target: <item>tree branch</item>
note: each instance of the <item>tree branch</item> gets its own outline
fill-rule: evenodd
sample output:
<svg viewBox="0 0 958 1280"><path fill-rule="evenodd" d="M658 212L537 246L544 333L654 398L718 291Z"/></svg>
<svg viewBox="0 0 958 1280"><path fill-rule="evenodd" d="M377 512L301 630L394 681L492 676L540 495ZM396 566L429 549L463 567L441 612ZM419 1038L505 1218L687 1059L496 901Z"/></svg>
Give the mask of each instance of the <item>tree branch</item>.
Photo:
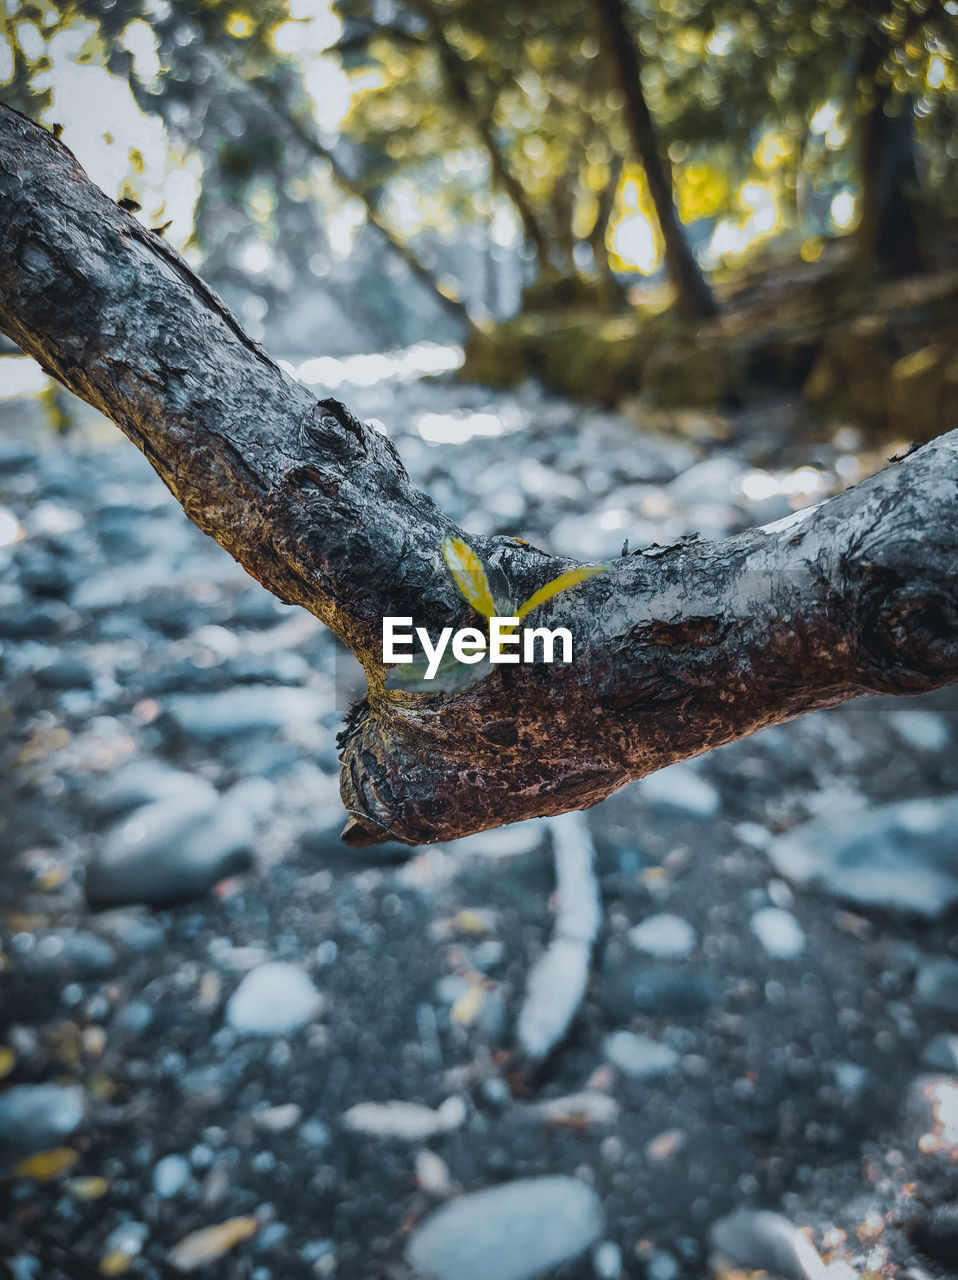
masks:
<svg viewBox="0 0 958 1280"><path fill-rule="evenodd" d="M342 797L354 816L344 836L354 845L395 838L412 843L455 837L513 820L590 806L631 780L774 723L869 692L916 693L958 680L958 432L950 433L855 488L785 522L714 543L692 540L619 559L604 573L547 603L535 616L536 624L568 626L574 637L574 663L497 667L458 693L416 693L387 689L380 645L383 615L409 616L432 632L477 621L443 566L441 541L460 530L409 480L391 443L333 399L319 400L277 367L174 251L91 184L70 151L50 134L8 108L0 108L0 327L58 380L110 417L145 454L191 518L282 599L310 609L356 651L369 674L368 696L352 710L342 737ZM507 538L467 538L482 559L506 576L512 600L522 600L572 565Z"/></svg>

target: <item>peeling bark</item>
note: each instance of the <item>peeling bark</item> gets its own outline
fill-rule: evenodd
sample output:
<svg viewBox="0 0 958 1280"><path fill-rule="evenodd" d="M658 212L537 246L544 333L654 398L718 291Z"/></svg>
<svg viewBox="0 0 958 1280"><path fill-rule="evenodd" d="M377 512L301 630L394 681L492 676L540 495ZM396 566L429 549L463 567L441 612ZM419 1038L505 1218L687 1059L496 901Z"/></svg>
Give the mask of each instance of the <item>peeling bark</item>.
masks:
<svg viewBox="0 0 958 1280"><path fill-rule="evenodd" d="M455 694L387 690L380 646L383 615L409 616L432 632L477 622L443 565L441 543L448 534L464 535L485 562L501 571L518 601L574 565L509 539L465 536L407 476L391 443L333 399L317 400L273 362L174 251L91 184L70 151L52 135L8 108L0 108L0 328L63 384L107 415L141 449L189 515L274 593L315 613L359 655L369 676L368 695L352 709L342 736L342 798L353 817L343 838L356 845L395 838L412 844L455 837L510 821L590 806L637 777L801 713L873 692L917 693L958 680L958 431L936 440L867 482L785 522L713 543L693 540L636 553L536 611L536 626L569 626L575 641L573 664L500 667Z"/></svg>

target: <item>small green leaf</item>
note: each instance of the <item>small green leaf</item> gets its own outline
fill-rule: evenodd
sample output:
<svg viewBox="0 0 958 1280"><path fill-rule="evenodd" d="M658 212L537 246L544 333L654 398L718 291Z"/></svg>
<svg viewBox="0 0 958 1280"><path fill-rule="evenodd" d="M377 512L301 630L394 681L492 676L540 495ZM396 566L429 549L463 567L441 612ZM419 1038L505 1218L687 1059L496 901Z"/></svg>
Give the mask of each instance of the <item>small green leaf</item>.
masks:
<svg viewBox="0 0 958 1280"><path fill-rule="evenodd" d="M532 611L558 594L573 587L597 574L607 572L606 568L602 566L585 566L567 572L546 584L532 595L518 610L516 615L520 620Z"/></svg>
<svg viewBox="0 0 958 1280"><path fill-rule="evenodd" d="M448 535L442 543L442 554L464 598L481 614L488 619L496 615L496 608L485 569L476 553L462 540Z"/></svg>

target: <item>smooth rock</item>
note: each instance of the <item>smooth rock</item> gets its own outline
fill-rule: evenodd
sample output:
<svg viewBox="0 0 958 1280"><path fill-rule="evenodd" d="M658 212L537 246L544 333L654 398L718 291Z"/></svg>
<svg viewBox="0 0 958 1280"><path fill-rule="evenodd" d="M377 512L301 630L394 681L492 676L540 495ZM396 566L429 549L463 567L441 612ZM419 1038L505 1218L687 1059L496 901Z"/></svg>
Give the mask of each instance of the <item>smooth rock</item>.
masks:
<svg viewBox="0 0 958 1280"><path fill-rule="evenodd" d="M663 965L643 969L636 975L632 988L632 1002L635 1010L650 1015L685 1015L705 1012L715 1001L714 985L706 975L687 972L683 969Z"/></svg>
<svg viewBox="0 0 958 1280"><path fill-rule="evenodd" d="M815 884L844 901L860 906L916 913L929 919L937 919L958 901L958 796L944 799L925 798L851 813L826 813L774 840L768 851L778 873L798 884Z"/></svg>
<svg viewBox="0 0 958 1280"><path fill-rule="evenodd" d="M757 1271L764 1271L783 1280L820 1280L827 1275L825 1263L806 1236L784 1216L768 1210L741 1209L715 1222L710 1232L710 1242L715 1252L737 1267Z"/></svg>
<svg viewBox="0 0 958 1280"><path fill-rule="evenodd" d="M55 1146L74 1132L83 1122L86 1111L86 1093L80 1085L17 1084L0 1095L0 1140L15 1147L38 1151Z"/></svg>
<svg viewBox="0 0 958 1280"><path fill-rule="evenodd" d="M30 966L41 969L54 970L63 974L83 979L103 976L113 971L116 965L116 954L108 942L87 931L77 930L43 935L27 958Z"/></svg>
<svg viewBox="0 0 958 1280"><path fill-rule="evenodd" d="M457 1198L433 1212L413 1234L406 1251L407 1260L420 1276L433 1280L527 1280L580 1255L597 1241L602 1231L602 1207L595 1192L574 1177L548 1176L518 1180Z"/></svg>
<svg viewBox="0 0 958 1280"><path fill-rule="evenodd" d="M210 782L198 775L173 768L155 759L143 758L134 761L117 770L95 790L94 799L98 809L105 813L118 814L158 800L173 800L188 805L205 801L211 806L217 802L217 792Z"/></svg>
<svg viewBox="0 0 958 1280"><path fill-rule="evenodd" d="M653 806L673 809L704 818L714 816L719 810L721 801L717 789L698 774L690 764L680 761L644 778L640 784L640 794L644 801Z"/></svg>
<svg viewBox="0 0 958 1280"><path fill-rule="evenodd" d="M922 1215L910 1224L908 1230L912 1241L916 1248L927 1257L948 1269L948 1273L953 1275L958 1269L958 1206L949 1204L940 1206L931 1213Z"/></svg>
<svg viewBox="0 0 958 1280"><path fill-rule="evenodd" d="M610 1063L632 1078L644 1079L667 1073L679 1063L679 1054L669 1046L642 1035L620 1030L606 1037L603 1043L603 1054Z"/></svg>
<svg viewBox="0 0 958 1280"><path fill-rule="evenodd" d="M619 1280L622 1274L622 1255L620 1247L613 1241L606 1240L597 1245L593 1253L593 1266L597 1280Z"/></svg>
<svg viewBox="0 0 958 1280"><path fill-rule="evenodd" d="M421 1104L396 1099L385 1103L360 1103L349 1109L343 1117L343 1123L349 1129L380 1137L397 1138L412 1141L423 1141L438 1134L448 1132L461 1127L466 1117L466 1108L462 1097L454 1095L447 1099L435 1110Z"/></svg>
<svg viewBox="0 0 958 1280"><path fill-rule="evenodd" d="M106 933L123 946L135 951L149 951L161 945L164 940L164 930L157 920L142 907L132 906L106 911L97 917L97 926L100 931Z"/></svg>
<svg viewBox="0 0 958 1280"><path fill-rule="evenodd" d="M160 1160L154 1168L153 1177L153 1189L162 1198L166 1199L175 1197L187 1186L191 1177L191 1170L188 1161L181 1156L169 1155Z"/></svg>
<svg viewBox="0 0 958 1280"><path fill-rule="evenodd" d="M760 909L753 913L751 920L751 927L766 953L773 958L782 959L792 959L801 954L805 946L805 937L804 932L795 917L788 911L774 907Z"/></svg>
<svg viewBox="0 0 958 1280"><path fill-rule="evenodd" d="M942 958L927 962L920 968L916 980L916 993L923 1002L933 1008L949 1013L958 1013L958 961L948 958Z"/></svg>
<svg viewBox="0 0 958 1280"><path fill-rule="evenodd" d="M890 718L892 725L901 738L914 749L933 753L941 752L948 746L950 739L948 727L943 718L934 712L914 709L892 711Z"/></svg>
<svg viewBox="0 0 958 1280"><path fill-rule="evenodd" d="M627 936L630 942L636 949L663 959L681 959L689 955L696 945L696 934L691 925L682 917L669 913L660 913L647 918L630 930Z"/></svg>
<svg viewBox="0 0 958 1280"><path fill-rule="evenodd" d="M450 842L449 847L452 852L495 859L517 856L529 853L538 848L547 832L543 823L528 821L491 829Z"/></svg>
<svg viewBox="0 0 958 1280"><path fill-rule="evenodd" d="M203 740L215 740L250 733L280 730L290 725L316 721L332 709L332 697L308 688L247 685L242 687L207 694L183 695L171 698L168 703L168 711L178 727L192 738Z"/></svg>
<svg viewBox="0 0 958 1280"><path fill-rule="evenodd" d="M297 966L286 962L273 961L258 966L247 974L229 1000L226 1011L227 1022L236 1030L245 1034L278 1036L288 1034L304 1026L316 1016L322 1006L323 998L305 972Z"/></svg>
<svg viewBox="0 0 958 1280"><path fill-rule="evenodd" d="M255 820L243 803L232 803L227 796L218 802L205 791L198 791L172 799L159 800L137 809L108 833L87 871L85 893L90 906L99 907L138 903L160 906L188 900L207 892L217 881L248 868L256 838Z"/></svg>
<svg viewBox="0 0 958 1280"><path fill-rule="evenodd" d="M253 1121L260 1127L270 1132L277 1133L286 1132L299 1124L302 1116L302 1109L298 1104L289 1103L270 1107L266 1107L255 1110L252 1114Z"/></svg>
<svg viewBox="0 0 958 1280"><path fill-rule="evenodd" d="M941 1034L933 1038L926 1047L922 1054L922 1063L930 1067L958 1074L958 1035L950 1034Z"/></svg>
<svg viewBox="0 0 958 1280"><path fill-rule="evenodd" d="M720 502L729 502L736 482L746 468L735 457L718 455L699 462L689 468L669 484L667 491L673 502L678 506L694 508L702 504ZM691 517L695 524L695 512L691 511Z"/></svg>
<svg viewBox="0 0 958 1280"><path fill-rule="evenodd" d="M577 1093L550 1099L528 1106L527 1113L553 1124L574 1124L579 1121L591 1124L611 1124L618 1118L619 1106L615 1099L605 1092L587 1089Z"/></svg>

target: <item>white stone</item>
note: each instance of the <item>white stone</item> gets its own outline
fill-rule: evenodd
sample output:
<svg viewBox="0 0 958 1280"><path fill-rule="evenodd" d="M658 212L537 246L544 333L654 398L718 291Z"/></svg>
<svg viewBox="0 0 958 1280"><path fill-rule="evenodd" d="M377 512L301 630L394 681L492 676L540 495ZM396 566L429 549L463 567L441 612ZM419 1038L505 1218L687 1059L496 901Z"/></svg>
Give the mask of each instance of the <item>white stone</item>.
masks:
<svg viewBox="0 0 958 1280"><path fill-rule="evenodd" d="M948 746L950 739L948 728L942 717L934 712L915 709L892 711L890 718L894 729L903 740L914 749L934 753L941 752Z"/></svg>
<svg viewBox="0 0 958 1280"><path fill-rule="evenodd" d="M640 794L647 803L687 812L698 817L712 817L718 812L720 805L720 795L709 782L699 776L689 763L680 762L651 774L640 782Z"/></svg>
<svg viewBox="0 0 958 1280"><path fill-rule="evenodd" d="M399 1100L392 1100L385 1103L360 1103L349 1109L343 1116L343 1123L347 1128L372 1135L420 1142L441 1133L449 1132L462 1126L466 1116L466 1108L462 1097L454 1095L444 1101L439 1108L433 1109L421 1104Z"/></svg>
<svg viewBox="0 0 958 1280"><path fill-rule="evenodd" d="M448 848L457 855L465 854L496 859L521 855L534 851L541 843L546 831L543 825L535 821L527 821L480 832L449 843Z"/></svg>
<svg viewBox="0 0 958 1280"><path fill-rule="evenodd" d="M826 1265L814 1247L800 1230L780 1214L767 1210L741 1209L715 1223L710 1232L711 1244L716 1253L737 1267L750 1271L764 1271L787 1280L819 1280L827 1274Z"/></svg>
<svg viewBox="0 0 958 1280"><path fill-rule="evenodd" d="M791 913L782 909L773 907L756 910L751 919L751 927L767 954L775 958L784 959L794 958L801 954L805 946L805 935L799 923Z"/></svg>
<svg viewBox="0 0 958 1280"><path fill-rule="evenodd" d="M297 966L285 962L273 961L258 966L247 974L228 1002L226 1013L228 1023L240 1033L260 1035L285 1035L303 1027L317 1015L324 1000L305 972Z"/></svg>
<svg viewBox="0 0 958 1280"><path fill-rule="evenodd" d="M606 1037L603 1046L603 1054L609 1062L630 1077L642 1079L649 1078L669 1072L678 1064L679 1056L675 1050L646 1036L620 1030Z"/></svg>
<svg viewBox="0 0 958 1280"><path fill-rule="evenodd" d="M861 906L881 906L891 910L912 912L933 920L941 916L958 900L958 862L954 835L958 822L958 797L913 799L892 805L826 813L773 840L768 854L777 871L794 883L819 885L839 899Z"/></svg>
<svg viewBox="0 0 958 1280"><path fill-rule="evenodd" d="M691 925L682 917L669 913L659 913L649 917L628 932L629 942L638 950L663 958L679 959L688 956L696 945L696 934Z"/></svg>
<svg viewBox="0 0 958 1280"><path fill-rule="evenodd" d="M457 1198L432 1213L413 1234L407 1248L407 1259L417 1274L427 1280L528 1280L580 1255L597 1241L602 1229L601 1204L595 1192L579 1180L563 1175L518 1180Z"/></svg>
<svg viewBox="0 0 958 1280"><path fill-rule="evenodd" d="M57 1145L57 1141L70 1136L83 1123L86 1107L86 1093L80 1085L63 1085L49 1084L26 1084L13 1086L0 1096L0 1140L4 1140L12 1146L40 1150Z"/></svg>
<svg viewBox="0 0 958 1280"><path fill-rule="evenodd" d="M153 1177L153 1189L162 1198L170 1198L174 1197L185 1188L191 1177L190 1165L183 1156L169 1155L160 1160L154 1168Z"/></svg>

